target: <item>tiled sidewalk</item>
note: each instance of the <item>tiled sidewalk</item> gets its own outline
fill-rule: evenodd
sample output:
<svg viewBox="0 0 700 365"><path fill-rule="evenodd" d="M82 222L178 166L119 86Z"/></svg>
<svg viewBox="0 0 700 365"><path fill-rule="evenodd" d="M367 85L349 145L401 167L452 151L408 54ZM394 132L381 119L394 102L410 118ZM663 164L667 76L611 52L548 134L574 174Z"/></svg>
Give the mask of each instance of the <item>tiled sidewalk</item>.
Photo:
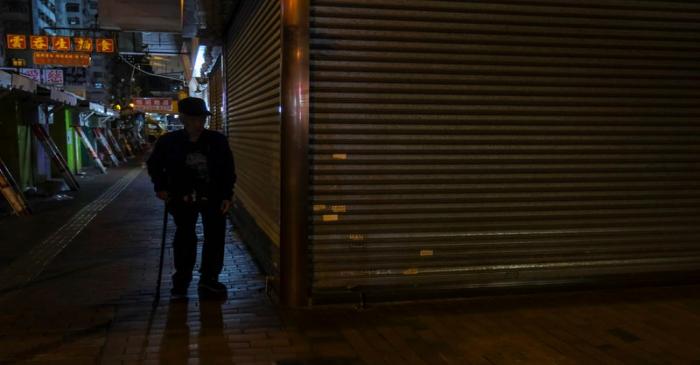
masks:
<svg viewBox="0 0 700 365"><path fill-rule="evenodd" d="M242 243L230 237L223 280L233 290L225 302L198 300L193 282L190 301L170 302L168 293L171 257L167 251L161 305L151 313L159 253L162 204L153 197L147 177L143 173L119 198L106 208L30 286L0 296L0 363L87 364L91 363L230 364L519 364L700 364L700 291L694 286L494 297L413 304L375 305L360 312L349 306L288 312L279 311L266 297L264 281Z"/></svg>

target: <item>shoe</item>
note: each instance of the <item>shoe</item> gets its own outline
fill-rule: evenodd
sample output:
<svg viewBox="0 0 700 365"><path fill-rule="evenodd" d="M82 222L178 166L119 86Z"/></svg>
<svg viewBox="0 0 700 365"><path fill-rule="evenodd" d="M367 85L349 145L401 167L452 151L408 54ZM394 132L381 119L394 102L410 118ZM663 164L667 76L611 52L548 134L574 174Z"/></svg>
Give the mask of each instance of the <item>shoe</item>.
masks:
<svg viewBox="0 0 700 365"><path fill-rule="evenodd" d="M226 286L216 280L210 279L201 279L198 285L198 289L204 291L208 292L212 294L225 294L228 290Z"/></svg>
<svg viewBox="0 0 700 365"><path fill-rule="evenodd" d="M227 286L213 279L202 279L199 281L198 288L201 289L215 293L223 293L227 291Z"/></svg>

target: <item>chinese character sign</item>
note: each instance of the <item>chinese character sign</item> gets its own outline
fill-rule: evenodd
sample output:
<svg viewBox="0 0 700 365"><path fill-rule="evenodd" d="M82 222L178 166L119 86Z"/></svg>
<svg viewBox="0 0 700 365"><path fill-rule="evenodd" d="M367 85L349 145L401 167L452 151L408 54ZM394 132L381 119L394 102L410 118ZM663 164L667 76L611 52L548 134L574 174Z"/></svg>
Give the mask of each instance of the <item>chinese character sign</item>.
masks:
<svg viewBox="0 0 700 365"><path fill-rule="evenodd" d="M20 74L21 74L39 83L41 82L41 71L40 69L28 68L24 68L20 70Z"/></svg>
<svg viewBox="0 0 700 365"><path fill-rule="evenodd" d="M92 39L84 37L74 37L73 41L74 41L74 51L88 52L92 52L93 48L93 44Z"/></svg>
<svg viewBox="0 0 700 365"><path fill-rule="evenodd" d="M32 50L39 51L55 51L68 52L72 50L80 52L85 52L90 53L94 51L105 53L112 53L116 52L115 40L111 38L99 38L93 39L89 37L52 36L40 35L35 35L7 34L7 49L13 49L22 50L28 47L27 41L29 40L29 45Z"/></svg>
<svg viewBox="0 0 700 365"><path fill-rule="evenodd" d="M49 49L49 37L47 36L37 36L33 35L31 36L30 37L30 45L33 50L45 51Z"/></svg>
<svg viewBox="0 0 700 365"><path fill-rule="evenodd" d="M43 77L44 83L48 85L61 86L64 84L64 77L63 70L59 69L43 69Z"/></svg>
<svg viewBox="0 0 700 365"><path fill-rule="evenodd" d="M174 105L173 100L165 98L134 98L134 109L141 111L148 112L153 112L174 113L173 106Z"/></svg>
<svg viewBox="0 0 700 365"><path fill-rule="evenodd" d="M70 51L71 46L70 45L70 37L64 36L55 36L53 37L52 38L52 49L56 51Z"/></svg>
<svg viewBox="0 0 700 365"><path fill-rule="evenodd" d="M108 53L112 53L115 51L114 46L114 41L113 39L105 38L97 38L96 41L96 48L97 52Z"/></svg>
<svg viewBox="0 0 700 365"><path fill-rule="evenodd" d="M12 34L8 34L7 37L7 48L10 49L26 49L27 47L26 40L26 36L22 35Z"/></svg>
<svg viewBox="0 0 700 365"><path fill-rule="evenodd" d="M47 65L71 67L88 67L90 64L90 55L85 53L69 53L47 52L37 52L39 51L33 53L34 64L39 65Z"/></svg>

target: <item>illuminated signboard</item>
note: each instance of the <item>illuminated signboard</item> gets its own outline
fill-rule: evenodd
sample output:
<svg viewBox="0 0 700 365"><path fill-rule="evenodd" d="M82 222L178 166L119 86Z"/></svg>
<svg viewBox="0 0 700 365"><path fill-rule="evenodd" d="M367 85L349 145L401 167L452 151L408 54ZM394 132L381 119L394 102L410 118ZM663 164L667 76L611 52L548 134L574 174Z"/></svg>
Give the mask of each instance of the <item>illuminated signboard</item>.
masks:
<svg viewBox="0 0 700 365"><path fill-rule="evenodd" d="M52 42L52 49L56 51L70 51L71 47L70 37L64 36L55 36L51 38Z"/></svg>
<svg viewBox="0 0 700 365"><path fill-rule="evenodd" d="M33 58L36 65L50 65L72 67L89 67L91 58L89 54L79 53L67 53L45 52L34 52Z"/></svg>
<svg viewBox="0 0 700 365"><path fill-rule="evenodd" d="M87 37L54 36L38 35L32 35L28 36L19 34L7 34L7 49L23 50L29 47L33 50L38 51L46 51L50 50L64 52L74 51L83 52L91 52L96 51L102 53L113 53L116 51L115 44L115 40L111 38L98 38L94 39ZM29 37L29 46L27 43Z"/></svg>
<svg viewBox="0 0 700 365"><path fill-rule="evenodd" d="M113 39L105 38L97 38L96 41L96 48L97 52L106 53L113 53L115 50L114 45L114 41Z"/></svg>
<svg viewBox="0 0 700 365"><path fill-rule="evenodd" d="M174 113L175 111L174 107L175 103L172 99L164 98L134 98L134 109L145 112L157 112Z"/></svg>
<svg viewBox="0 0 700 365"><path fill-rule="evenodd" d="M42 78L45 84L49 85L58 86L63 86L64 82L64 74L62 69L43 69L42 72Z"/></svg>
<svg viewBox="0 0 700 365"><path fill-rule="evenodd" d="M93 50L93 43L92 39L84 37L75 37L73 38L74 44L74 51L88 52L92 52Z"/></svg>
<svg viewBox="0 0 700 365"><path fill-rule="evenodd" d="M20 70L20 74L25 76L39 83L41 82L41 71L40 69L30 68L23 68L21 69Z"/></svg>
<svg viewBox="0 0 700 365"><path fill-rule="evenodd" d="M27 45L26 36L22 35L12 34L8 34L7 37L7 48L10 49L26 49Z"/></svg>
<svg viewBox="0 0 700 365"><path fill-rule="evenodd" d="M39 51L47 51L49 48L49 37L47 36L37 36L34 35L30 36L30 45L31 49Z"/></svg>

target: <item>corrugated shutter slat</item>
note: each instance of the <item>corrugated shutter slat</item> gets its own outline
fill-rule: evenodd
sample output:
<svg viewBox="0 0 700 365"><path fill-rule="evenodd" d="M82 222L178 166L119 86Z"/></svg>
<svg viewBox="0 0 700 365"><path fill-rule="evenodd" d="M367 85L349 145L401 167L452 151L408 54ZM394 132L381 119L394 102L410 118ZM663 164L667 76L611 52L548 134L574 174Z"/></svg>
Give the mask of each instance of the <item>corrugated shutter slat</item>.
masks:
<svg viewBox="0 0 700 365"><path fill-rule="evenodd" d="M235 156L238 178L235 195L272 243L279 244L280 171L279 173L280 127L280 11L278 0L243 1L229 32L226 51L227 99L227 119L230 143ZM260 259L269 260L273 258L267 257Z"/></svg>
<svg viewBox="0 0 700 365"><path fill-rule="evenodd" d="M477 287L590 281L607 275L700 270L700 41L700 4L691 2L615 0L611 1L546 0L536 1L312 0L311 41L311 164L313 295L321 296L356 288L360 290L431 291Z"/></svg>

